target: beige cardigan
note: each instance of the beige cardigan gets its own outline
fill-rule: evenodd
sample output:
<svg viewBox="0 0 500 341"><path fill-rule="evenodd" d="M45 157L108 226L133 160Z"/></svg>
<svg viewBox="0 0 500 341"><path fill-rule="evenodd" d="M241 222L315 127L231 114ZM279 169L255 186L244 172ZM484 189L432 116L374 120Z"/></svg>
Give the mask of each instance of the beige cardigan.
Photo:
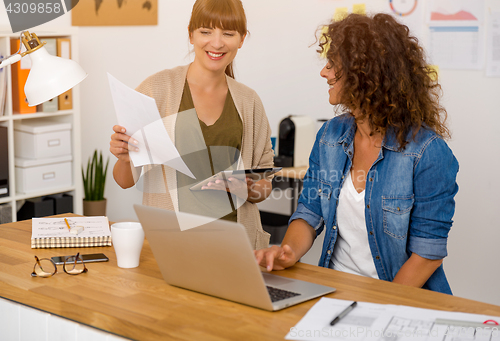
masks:
<svg viewBox="0 0 500 341"><path fill-rule="evenodd" d="M243 134L241 155L238 169L247 168L261 168L273 166L273 153L270 136L271 132L270 126L261 101L255 91L229 77L226 76L228 87L243 124ZM190 65L186 65L159 72L149 77L140 84L136 90L155 99L161 116L171 139L175 142L175 118L179 108L188 69ZM144 166L141 186L143 186L143 204L166 209L178 211L178 200L176 187L177 181L175 169L161 165ZM237 221L245 226L252 247L257 250L268 246L270 235L262 229L259 211L255 203L246 202L238 202Z"/></svg>

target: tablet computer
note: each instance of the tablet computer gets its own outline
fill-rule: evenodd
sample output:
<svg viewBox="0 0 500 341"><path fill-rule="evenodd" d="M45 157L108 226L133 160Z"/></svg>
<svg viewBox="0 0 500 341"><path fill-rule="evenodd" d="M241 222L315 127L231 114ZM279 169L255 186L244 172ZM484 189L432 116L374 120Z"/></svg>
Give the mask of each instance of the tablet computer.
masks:
<svg viewBox="0 0 500 341"><path fill-rule="evenodd" d="M222 171L198 183L190 188L190 190L201 190L202 187L211 182L218 180L225 180L231 177L233 177L244 181L247 176L255 181L258 181L268 176L276 173L282 169L282 167L276 167L274 168L262 168L256 169L234 170Z"/></svg>

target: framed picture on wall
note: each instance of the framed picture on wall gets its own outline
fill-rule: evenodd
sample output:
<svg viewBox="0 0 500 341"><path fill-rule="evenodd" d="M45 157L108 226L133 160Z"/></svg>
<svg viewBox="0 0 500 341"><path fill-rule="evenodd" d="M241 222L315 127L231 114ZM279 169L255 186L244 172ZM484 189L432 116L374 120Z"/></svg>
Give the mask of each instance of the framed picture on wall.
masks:
<svg viewBox="0 0 500 341"><path fill-rule="evenodd" d="M138 25L157 25L158 19L158 0L81 0L72 8L72 26L115 26Z"/></svg>

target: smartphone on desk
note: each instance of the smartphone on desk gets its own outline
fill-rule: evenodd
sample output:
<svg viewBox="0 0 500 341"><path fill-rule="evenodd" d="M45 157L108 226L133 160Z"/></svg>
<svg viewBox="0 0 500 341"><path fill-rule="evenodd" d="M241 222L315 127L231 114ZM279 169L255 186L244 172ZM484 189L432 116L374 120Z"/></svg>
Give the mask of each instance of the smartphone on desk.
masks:
<svg viewBox="0 0 500 341"><path fill-rule="evenodd" d="M84 263L95 262L102 262L109 261L109 258L102 253L98 253L94 254L81 254L80 256L82 259ZM61 256L51 257L52 261L56 264L59 265L64 264L64 259L74 256L74 255L70 256ZM78 261L79 264L82 261Z"/></svg>

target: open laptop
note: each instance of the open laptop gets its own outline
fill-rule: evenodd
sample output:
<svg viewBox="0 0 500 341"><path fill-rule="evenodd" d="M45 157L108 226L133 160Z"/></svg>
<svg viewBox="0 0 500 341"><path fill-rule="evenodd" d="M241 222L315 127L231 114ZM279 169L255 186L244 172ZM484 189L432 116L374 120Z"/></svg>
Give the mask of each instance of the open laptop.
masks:
<svg viewBox="0 0 500 341"><path fill-rule="evenodd" d="M279 310L289 306L333 292L335 288L261 272L254 255L244 227L240 224L222 220L217 220L206 223L208 218L191 214L175 212L142 205L133 205L144 230L163 277L168 284L271 311ZM187 229L182 227L189 226L193 226Z"/></svg>

